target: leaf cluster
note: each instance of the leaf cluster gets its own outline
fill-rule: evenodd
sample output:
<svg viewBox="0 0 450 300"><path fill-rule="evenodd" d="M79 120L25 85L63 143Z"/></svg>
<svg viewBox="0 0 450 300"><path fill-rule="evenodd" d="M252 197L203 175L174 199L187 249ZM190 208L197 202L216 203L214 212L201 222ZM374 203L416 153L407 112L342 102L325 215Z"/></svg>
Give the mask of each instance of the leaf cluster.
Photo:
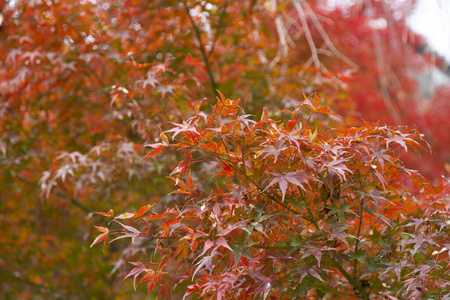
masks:
<svg viewBox="0 0 450 300"><path fill-rule="evenodd" d="M133 263L136 267L126 276L142 277L140 282L147 281L149 293L159 283L159 295L169 299L171 290L187 280L192 281L185 294L195 293L205 299L246 299L275 297L280 299L331 296L343 299L354 298L366 299L387 297L398 299L422 296L437 299L448 297L449 253L449 224L448 185L434 186L415 172L404 167L393 154L395 144L407 148L422 147L423 141L420 136L403 129L365 123L352 125L345 129L330 131L324 134L303 121L302 114L335 114L321 105L318 96L307 97L290 112L286 123L270 116L266 108L258 121L245 113L237 100L230 100L221 95L209 114L203 113L198 105L195 116L161 133L162 143L152 144L147 158L168 151L182 151L185 157L169 175L177 188L172 193L185 195L185 201L156 214L145 207L137 212L118 215L106 214L120 228L111 230L100 228L101 233L94 242L106 241L109 233L117 234L121 238L147 238L154 246L151 263ZM215 184L212 188L207 182L192 179L193 166L211 163L216 165ZM131 219L133 226L123 224L120 219ZM149 210L150 216L142 216Z"/></svg>

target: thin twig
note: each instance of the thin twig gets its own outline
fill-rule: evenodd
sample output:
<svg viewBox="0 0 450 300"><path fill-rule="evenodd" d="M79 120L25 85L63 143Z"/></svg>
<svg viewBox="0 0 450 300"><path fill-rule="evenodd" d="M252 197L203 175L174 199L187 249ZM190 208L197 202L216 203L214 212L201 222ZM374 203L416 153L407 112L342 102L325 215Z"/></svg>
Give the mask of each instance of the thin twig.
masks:
<svg viewBox="0 0 450 300"><path fill-rule="evenodd" d="M185 7L186 12L189 18L199 44L200 49L202 57L204 61L207 71L211 86L213 90L213 94L217 96L217 97L221 97L220 96L217 91L218 89L217 85L212 72L203 42L201 36L200 30L197 25L196 25L186 1L182 1Z"/></svg>
<svg viewBox="0 0 450 300"><path fill-rule="evenodd" d="M311 51L313 60L314 62L314 66L318 69L322 68L321 67L320 61L318 57L317 49L316 47L309 28L305 15L303 8L299 0L295 0L294 3L295 7L300 18L301 23L309 46Z"/></svg>
<svg viewBox="0 0 450 300"><path fill-rule="evenodd" d="M350 66L357 69L358 65L341 53L334 45L331 41L329 37L321 24L317 17L312 10L307 2L305 0L304 4L306 8L309 12L309 15L315 26L319 32L325 43L332 52L335 55Z"/></svg>
<svg viewBox="0 0 450 300"><path fill-rule="evenodd" d="M397 125L402 123L400 115L398 111L394 106L387 87L388 83L384 61L382 51L381 39L379 34L376 29L372 28L372 36L375 47L375 53L376 63L378 67L380 75L379 74L378 79L382 96L387 109ZM373 9L371 2L367 1L369 8Z"/></svg>

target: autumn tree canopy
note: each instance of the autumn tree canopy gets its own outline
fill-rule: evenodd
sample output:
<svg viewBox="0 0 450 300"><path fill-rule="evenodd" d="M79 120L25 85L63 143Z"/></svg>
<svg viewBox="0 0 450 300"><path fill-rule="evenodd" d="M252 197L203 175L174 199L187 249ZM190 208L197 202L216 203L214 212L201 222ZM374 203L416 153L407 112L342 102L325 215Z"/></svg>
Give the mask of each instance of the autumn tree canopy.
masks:
<svg viewBox="0 0 450 300"><path fill-rule="evenodd" d="M448 297L449 225L448 182L440 177L448 166L448 88L441 88L431 100L417 93L416 73L440 64L430 55L416 51L425 41L408 29L404 22L414 3L362 0L344 8L327 6L324 1L208 1L134 0L112 1L20 1L3 4L0 37L0 149L1 223L0 292L3 298L117 298L150 295L228 299L319 297L363 298ZM119 284L126 275L144 283L135 288L128 280Z"/></svg>

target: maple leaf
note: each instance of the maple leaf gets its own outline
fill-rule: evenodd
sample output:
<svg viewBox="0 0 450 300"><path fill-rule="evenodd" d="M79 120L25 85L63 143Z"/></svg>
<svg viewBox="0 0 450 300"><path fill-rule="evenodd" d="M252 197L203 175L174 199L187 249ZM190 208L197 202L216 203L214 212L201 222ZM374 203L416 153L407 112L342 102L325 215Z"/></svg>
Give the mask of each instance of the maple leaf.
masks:
<svg viewBox="0 0 450 300"><path fill-rule="evenodd" d="M246 127L248 127L252 124L254 124L257 122L249 118L253 116L254 115L248 114L242 114L244 115L235 116L235 120L232 121L232 123L239 122L243 123Z"/></svg>
<svg viewBox="0 0 450 300"><path fill-rule="evenodd" d="M200 134L197 129L195 125L192 124L196 121L195 120L191 118L191 119L187 121L183 121L183 123L181 124L179 124L171 122L171 124L175 125L178 128L174 128L166 131L164 132L174 132L173 137L172 135L172 140L180 133L189 132L194 133L199 135Z"/></svg>
<svg viewBox="0 0 450 300"><path fill-rule="evenodd" d="M332 240L337 239L341 241L347 245L347 247L349 247L349 243L347 242L346 238L356 238L356 237L350 234L345 233L344 230L350 226L339 222L334 222L330 224L332 228L331 233L330 231L330 236L329 240Z"/></svg>
<svg viewBox="0 0 450 300"><path fill-rule="evenodd" d="M228 244L226 240L221 236L217 238L214 242L216 245L221 246L230 250L231 251L233 251L229 245Z"/></svg>
<svg viewBox="0 0 450 300"><path fill-rule="evenodd" d="M157 92L161 93L163 98L164 98L167 93L172 94L174 94L173 89L175 88L170 84L166 86L162 86L158 87Z"/></svg>
<svg viewBox="0 0 450 300"><path fill-rule="evenodd" d="M391 159L388 155L384 154L384 153L388 151L387 149L377 148L375 148L372 153L372 157L373 159L377 159L378 162L381 166L382 171L384 172L385 162L386 161L390 162L392 163Z"/></svg>
<svg viewBox="0 0 450 300"><path fill-rule="evenodd" d="M127 213L123 213L115 217L117 219L128 219L134 217L134 213L130 213L126 212Z"/></svg>
<svg viewBox="0 0 450 300"><path fill-rule="evenodd" d="M62 182L65 182L66 176L67 174L71 174L69 175L74 176L74 171L73 173L74 167L74 165L72 164L68 165L65 165L58 169L56 172L54 179L61 178Z"/></svg>
<svg viewBox="0 0 450 300"><path fill-rule="evenodd" d="M418 273L420 274L415 275L415 277L420 278L425 278L428 273L434 270L437 270L441 268L441 266L440 265L435 263L434 265L423 264L415 268L412 272L405 276L407 276Z"/></svg>
<svg viewBox="0 0 450 300"><path fill-rule="evenodd" d="M321 106L317 108L316 107L315 111L318 112L328 115L330 115L334 117L338 120L342 119L341 118L326 106Z"/></svg>
<svg viewBox="0 0 450 300"><path fill-rule="evenodd" d="M155 75L156 74L152 72L148 72L147 75L148 76L144 79L138 80L137 83L141 83L144 89L149 85L153 87L155 87L160 82L156 79Z"/></svg>
<svg viewBox="0 0 450 300"><path fill-rule="evenodd" d="M84 154L83 156L80 152L76 151L69 153L64 151L62 154L57 157L55 159L70 158L73 163L77 162L77 160L85 161L86 159Z"/></svg>
<svg viewBox="0 0 450 300"><path fill-rule="evenodd" d="M386 148L388 148L390 143L392 143L393 142L398 144L403 147L406 152L408 150L405 141L407 141L417 145L419 145L420 144L413 139L412 139L410 134L406 134L396 131L395 130L395 134L393 137L385 139L386 144Z"/></svg>
<svg viewBox="0 0 450 300"><path fill-rule="evenodd" d="M201 256L205 254L214 244L214 241L210 240L206 240L204 244L204 247L202 253L199 255Z"/></svg>
<svg viewBox="0 0 450 300"><path fill-rule="evenodd" d="M385 176L383 176L383 174L377 171L376 170L373 174L378 178L384 189L387 185L387 184Z"/></svg>
<svg viewBox="0 0 450 300"><path fill-rule="evenodd" d="M100 56L96 53L82 53L84 54L80 54L79 59L87 63L88 64L90 64L93 59L100 59Z"/></svg>
<svg viewBox="0 0 450 300"><path fill-rule="evenodd" d="M318 269L319 271L319 268L315 266L303 266L299 267L294 270L295 272L300 274L301 275L299 281L299 283L301 283L305 277L309 274L315 278L323 282L325 282L324 281L317 272Z"/></svg>
<svg viewBox="0 0 450 300"><path fill-rule="evenodd" d="M35 61L43 56L42 52L37 49L33 51L27 51L23 52L22 56L22 60L25 61L26 61L28 58L31 63L34 63Z"/></svg>
<svg viewBox="0 0 450 300"><path fill-rule="evenodd" d="M384 266L380 274L380 277L392 271L397 275L398 281L400 281L401 275L401 271L406 268L414 266L412 264L405 259L402 259L401 261L397 263L393 262L387 262L383 264Z"/></svg>
<svg viewBox="0 0 450 300"><path fill-rule="evenodd" d="M325 142L324 142L322 146L325 152L330 152L335 156L342 156L345 151L343 151L344 147L341 145L334 145L332 146Z"/></svg>
<svg viewBox="0 0 450 300"><path fill-rule="evenodd" d="M287 149L287 147L282 145L282 143L278 141L277 140L275 147L271 145L266 146L266 147L261 150L262 153L265 153L264 158L268 157L269 155L273 155L275 159L274 162L276 162L279 156L283 150Z"/></svg>
<svg viewBox="0 0 450 300"><path fill-rule="evenodd" d="M229 177L235 175L236 173L236 171L229 166L225 164L220 164L218 165L221 169L222 168L223 171L217 173L212 176L214 177L222 175L225 175L225 177Z"/></svg>
<svg viewBox="0 0 450 300"><path fill-rule="evenodd" d="M421 246L426 243L431 244L436 246L440 246L433 240L433 237L437 235L436 233L431 233L425 236L424 237L421 233L413 234L407 233L405 234L411 237L410 239L404 239L399 242L400 245L405 245L414 244L413 250L412 252L413 256Z"/></svg>
<svg viewBox="0 0 450 300"><path fill-rule="evenodd" d="M155 73L161 73L159 72L163 73L167 72L169 69L167 68L170 62L170 60L167 60L163 63L158 64L151 69L153 69Z"/></svg>
<svg viewBox="0 0 450 300"><path fill-rule="evenodd" d="M123 280L124 280L131 276L134 276L134 288L136 291L136 280L139 275L147 270L147 268L143 263L139 262L129 262L129 263L134 265L135 267L125 276Z"/></svg>
<svg viewBox="0 0 450 300"><path fill-rule="evenodd" d="M365 191L358 192L361 196L370 198L375 205L377 205L378 201L387 202L393 205L394 205L394 203L383 196L384 191L375 190L375 188L372 188L369 192L365 192Z"/></svg>
<svg viewBox="0 0 450 300"><path fill-rule="evenodd" d="M214 251L210 256L206 256L201 259L196 265L197 265L197 267L193 273L192 276L193 279L197 273L204 267L211 273L213 272L212 259L217 253Z"/></svg>
<svg viewBox="0 0 450 300"><path fill-rule="evenodd" d="M10 50L6 58L5 62L12 61L14 65L16 62L16 56L20 56L22 53L22 51L19 47L18 49L14 49Z"/></svg>
<svg viewBox="0 0 450 300"><path fill-rule="evenodd" d="M414 218L410 218L411 222L407 223L409 224L404 225L404 227L413 226L414 226L415 230L416 232L417 230L417 228L423 223L427 221L427 219L419 218L421 219Z"/></svg>
<svg viewBox="0 0 450 300"><path fill-rule="evenodd" d="M115 219L114 221L124 228L124 229L129 232L121 236L115 238L108 243L111 243L119 239L127 238L130 237L131 239L133 244L135 243L135 239L140 236L141 236L141 232L135 228L131 226L125 225L121 223ZM123 218L128 218L128 216L126 216ZM125 214L127 214L126 212Z"/></svg>
<svg viewBox="0 0 450 300"><path fill-rule="evenodd" d="M305 245L303 246L307 249L304 253L300 260L302 260L306 258L311 255L312 255L316 258L318 263L318 267L320 268L320 266L322 255L322 251L326 251L335 250L335 248L333 248L326 246L325 246Z"/></svg>
<svg viewBox="0 0 450 300"><path fill-rule="evenodd" d="M267 257L271 259L275 262L283 260L290 260L294 258L292 256L287 254L273 253L269 253L268 252Z"/></svg>
<svg viewBox="0 0 450 300"><path fill-rule="evenodd" d="M300 108L305 105L309 106L310 108L314 110L315 108L312 102L303 94L303 95L305 99L305 100L298 105L297 104L296 111Z"/></svg>
<svg viewBox="0 0 450 300"><path fill-rule="evenodd" d="M273 173L268 173L275 177L264 190L265 191L274 184L279 183L280 188L282 193L282 201L284 201L285 196L288 184L289 183L293 184L300 187L301 189L306 190L303 185L303 184L307 184L309 186L308 180L307 179L308 177L306 173L300 170L298 171L290 172L285 174Z"/></svg>
<svg viewBox="0 0 450 300"><path fill-rule="evenodd" d="M31 37L26 36L22 36L21 38L20 36L19 43L21 44L28 43L32 44L34 42L33 39L29 38Z"/></svg>
<svg viewBox="0 0 450 300"><path fill-rule="evenodd" d="M143 157L142 158L142 159L154 156L162 152L163 148L164 147L167 145L161 144L165 146L158 147L152 150L147 154Z"/></svg>
<svg viewBox="0 0 450 300"><path fill-rule="evenodd" d="M134 213L133 217L138 218L142 217L142 215L149 211L151 208L155 206L155 204L151 204L153 205L146 205L142 207L136 212Z"/></svg>
<svg viewBox="0 0 450 300"><path fill-rule="evenodd" d="M262 114L261 117L261 122L266 122L268 118L268 111L266 107L265 106Z"/></svg>
<svg viewBox="0 0 450 300"><path fill-rule="evenodd" d="M103 246L105 247L107 240L108 242L109 233L109 229L104 227L97 226L93 226L96 227L99 231L103 232L102 233L98 235L90 246L91 247L95 245L97 243L103 240Z"/></svg>
<svg viewBox="0 0 450 300"><path fill-rule="evenodd" d="M31 70L27 68L22 68L17 74L16 79L20 82L25 82L25 81L29 75L30 76L32 74Z"/></svg>
<svg viewBox="0 0 450 300"><path fill-rule="evenodd" d="M183 298L183 300L185 300L186 297L196 290L199 289L200 286L196 284L192 285L191 285L187 287L188 289L184 295Z"/></svg>
<svg viewBox="0 0 450 300"><path fill-rule="evenodd" d="M329 172L338 176L341 180L345 180L346 176L346 172L353 173L343 162L347 161L344 159L334 159L333 161L329 162L323 164L320 170L321 171L325 170L323 169L328 169Z"/></svg>
<svg viewBox="0 0 450 300"><path fill-rule="evenodd" d="M61 67L61 71L64 72L66 70L70 70L74 72L78 71L77 70L75 66L75 62L62 62L60 63Z"/></svg>
<svg viewBox="0 0 450 300"><path fill-rule="evenodd" d="M150 216L143 217L144 220L150 220L159 219L163 219L168 215L171 213L167 211L162 214L157 214Z"/></svg>
<svg viewBox="0 0 450 300"><path fill-rule="evenodd" d="M218 233L218 236L222 237L227 235L233 231L237 229L240 229L245 231L249 233L251 232L246 228L245 221L241 221L236 223L232 225L231 225L227 228L223 230Z"/></svg>
<svg viewBox="0 0 450 300"><path fill-rule="evenodd" d="M279 140L283 141L286 140L290 142L290 144L291 144L295 145L298 150L300 147L300 143L301 141L306 142L308 142L307 141L306 137L300 134L300 129L296 129L292 131L291 131L287 134L286 134L283 132L280 133Z"/></svg>
<svg viewBox="0 0 450 300"><path fill-rule="evenodd" d="M353 205L351 204L345 203L340 206L338 206L334 203L333 202L331 206L329 205L325 206L329 209L329 213L328 211L327 216L337 215L341 220L345 220L345 215L348 213L352 214L357 216L357 215L354 211L350 209Z"/></svg>

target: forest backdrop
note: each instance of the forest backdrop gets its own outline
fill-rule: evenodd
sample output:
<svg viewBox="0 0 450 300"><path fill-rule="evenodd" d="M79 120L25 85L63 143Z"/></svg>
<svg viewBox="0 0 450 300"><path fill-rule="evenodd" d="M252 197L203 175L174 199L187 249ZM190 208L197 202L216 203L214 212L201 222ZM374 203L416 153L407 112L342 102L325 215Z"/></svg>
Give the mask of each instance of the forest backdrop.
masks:
<svg viewBox="0 0 450 300"><path fill-rule="evenodd" d="M1 227L0 242L0 296L5 299L98 299L143 298L148 289L121 280L136 266L136 276L146 271L151 260L169 270L163 263L175 262L174 252L196 267L180 266L188 280L195 275L215 288L223 280L204 259L200 268L181 244L163 245L170 253L151 254L161 246L142 238L127 239L100 246L89 247L100 232L107 233L107 220L96 211L109 216L141 210L141 214L122 215L118 220L140 217L151 208L155 220L174 217L170 226L184 224L175 210L186 205L186 197L196 203L197 189L229 199L239 181L238 201L255 196L252 208L244 207L235 220L232 212L227 210L229 231L209 239L199 234L200 245L188 250L201 256L216 251L235 253L240 235L257 233L254 241L280 236L277 246L294 245L292 234L302 227L299 223L278 223L272 219L283 210L307 210L309 206L293 205L290 200L305 191L304 198L332 201L337 186L348 199L361 192L384 207L378 215L386 214L386 224L376 237L378 220L366 225L373 229L366 241L341 228L315 223L323 234L305 240L317 248L298 248L295 253L243 252L246 273L255 260L266 267L258 276L276 274L279 266L296 269L284 261L296 256L298 261L313 260L319 266L311 272L292 274L292 278L301 278L296 295L323 296L327 293L365 298L370 288L390 290L389 297L412 296L423 292L442 300L448 283L448 237L449 225L448 182L440 176L450 170L449 134L450 86L441 86L430 100L419 94L416 74L446 63L431 53L421 52L427 41L410 31L404 21L413 8L414 2L362 0L345 9L327 6L320 0L263 1L129 0L115 1L21 0L0 6L3 16L0 34L0 188ZM372 248L360 258L362 244L397 235L402 249L383 267L391 282L355 270L376 254ZM363 209L357 205L328 203L311 212L311 220L326 217L350 228L362 223ZM319 170L315 162L297 164L298 169L277 169L277 158L294 158L285 144L306 148L312 160L333 158L338 169ZM209 297L231 297L224 294L207 294L208 289L190 281L182 282L177 289L168 291L164 284L174 284L168 274L159 274L145 279L158 287L152 293L182 295L188 290ZM288 295L280 278L270 278L235 292L242 298ZM322 292L321 276L336 267L328 260L339 252L354 270L353 281L342 274L329 282L339 282L333 290ZM233 165L232 152L252 162L253 167L264 161L268 172L239 175ZM220 139L241 141L244 148L231 142L222 148L206 133L213 128ZM253 208L258 208L259 220L243 225ZM195 147L212 155L203 160L193 154ZM366 142L366 148L351 148L348 140ZM300 286L304 277L315 290L309 291ZM396 261L402 252L411 255L411 261ZM271 206L257 206L268 197L274 197ZM251 184L256 177L264 186L262 190ZM378 125L351 126L364 120ZM315 176L296 172L309 167ZM179 151L162 151L172 143ZM192 222L209 219L199 213ZM176 135L191 146L175 143ZM362 163L350 166L349 156ZM147 230L158 231L159 225L148 225ZM172 194L175 182L182 190ZM221 160L228 152L230 165ZM410 241L420 234L421 244ZM323 239L328 229L333 240ZM281 141L282 134L295 140ZM352 190L360 179L361 189ZM425 179L409 169L418 169ZM256 138L249 142L243 133ZM246 149L255 156L245 155L242 149ZM396 129L382 126L409 126ZM431 154L422 137L431 145ZM399 207L405 208L405 215L399 213ZM217 207L209 207L217 215ZM294 142L301 137L309 140Z"/></svg>

